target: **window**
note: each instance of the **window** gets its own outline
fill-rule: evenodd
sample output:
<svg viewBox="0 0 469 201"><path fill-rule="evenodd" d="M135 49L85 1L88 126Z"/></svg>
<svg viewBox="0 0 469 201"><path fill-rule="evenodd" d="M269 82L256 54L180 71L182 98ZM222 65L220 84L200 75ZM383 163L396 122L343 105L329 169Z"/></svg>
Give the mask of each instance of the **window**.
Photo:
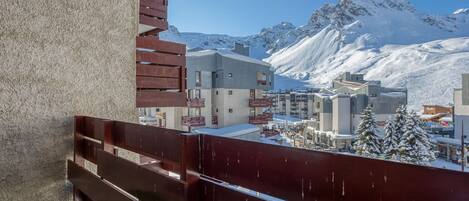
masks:
<svg viewBox="0 0 469 201"><path fill-rule="evenodd" d="M233 91L232 90L228 90L228 95L233 95Z"/></svg>
<svg viewBox="0 0 469 201"><path fill-rule="evenodd" d="M255 90L254 89L250 89L250 98L255 98Z"/></svg>
<svg viewBox="0 0 469 201"><path fill-rule="evenodd" d="M195 82L196 86L201 86L201 71L196 71L195 74Z"/></svg>
<svg viewBox="0 0 469 201"><path fill-rule="evenodd" d="M218 89L216 92L216 95L218 95Z"/></svg>
<svg viewBox="0 0 469 201"><path fill-rule="evenodd" d="M227 76L227 77L231 77L229 78L233 77L232 73L228 73Z"/></svg>
<svg viewBox="0 0 469 201"><path fill-rule="evenodd" d="M233 113L233 109L231 108L229 108L228 111L229 113Z"/></svg>
<svg viewBox="0 0 469 201"><path fill-rule="evenodd" d="M216 108L216 113L218 113L218 108Z"/></svg>

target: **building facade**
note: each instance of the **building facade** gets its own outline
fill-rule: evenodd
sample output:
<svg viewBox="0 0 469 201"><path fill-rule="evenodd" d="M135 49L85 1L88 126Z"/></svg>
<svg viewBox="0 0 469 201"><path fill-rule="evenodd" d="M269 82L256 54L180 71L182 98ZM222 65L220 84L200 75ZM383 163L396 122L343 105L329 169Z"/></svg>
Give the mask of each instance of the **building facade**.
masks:
<svg viewBox="0 0 469 201"><path fill-rule="evenodd" d="M199 128L203 127L214 128L219 128L241 124L253 124L258 125L267 124L272 118L272 114L267 111L267 108L271 107L272 103L268 98L264 97L264 92L273 89L274 82L273 75L270 64L246 56L249 52L248 48L237 44L235 50L206 50L190 52L187 55L187 107L157 108L146 108L140 111L142 116L156 117L156 125L168 128L188 131L191 128Z"/></svg>
<svg viewBox="0 0 469 201"><path fill-rule="evenodd" d="M350 148L351 141L355 138L355 133L361 120L363 110L368 106L372 107L375 114L377 124L379 130L383 130L386 120L393 116L398 106L407 104L407 90L403 88L390 88L382 87L380 81L370 81L364 80L362 74L352 74L347 72L333 80L332 87L328 89L322 89L317 93L313 93L313 116L311 125L306 130L311 137L314 143L330 146L341 149L346 149Z"/></svg>
<svg viewBox="0 0 469 201"><path fill-rule="evenodd" d="M313 118L313 93L320 91L317 89L307 89L309 90L287 91L269 91L266 95L273 101L272 111L274 114L288 116L300 119L308 119Z"/></svg>
<svg viewBox="0 0 469 201"><path fill-rule="evenodd" d="M457 139L461 139L461 135L465 134L464 135L464 138L467 139L469 135L469 74L463 74L462 77L462 88L454 90L454 127L455 133L454 137ZM464 132L463 129L463 125L464 127Z"/></svg>

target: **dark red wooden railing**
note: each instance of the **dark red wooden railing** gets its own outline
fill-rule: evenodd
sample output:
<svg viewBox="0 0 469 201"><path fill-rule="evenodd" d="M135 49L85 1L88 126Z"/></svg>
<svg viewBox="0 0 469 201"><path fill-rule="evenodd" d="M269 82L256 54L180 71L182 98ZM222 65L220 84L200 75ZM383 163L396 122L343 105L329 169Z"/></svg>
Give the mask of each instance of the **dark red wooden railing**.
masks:
<svg viewBox="0 0 469 201"><path fill-rule="evenodd" d="M68 161L68 180L73 183L76 198L83 200L151 200L212 200L264 200L267 195L283 200L327 200L340 201L365 200L402 201L406 200L423 201L464 201L469 199L469 174L460 172L446 170L338 154L293 148L207 135L189 135L178 131L117 121L80 116L75 117L75 144L74 161ZM135 163L118 156L117 148L129 150L141 156L143 162ZM97 165L97 176L83 167L85 159ZM169 177L169 172L177 173L179 178Z"/></svg>

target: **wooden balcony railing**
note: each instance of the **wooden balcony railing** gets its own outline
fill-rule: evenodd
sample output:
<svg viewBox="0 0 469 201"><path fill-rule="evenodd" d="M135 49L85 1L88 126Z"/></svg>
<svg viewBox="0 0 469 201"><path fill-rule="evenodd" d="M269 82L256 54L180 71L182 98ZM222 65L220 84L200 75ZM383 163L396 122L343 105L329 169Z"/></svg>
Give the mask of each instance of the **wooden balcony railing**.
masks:
<svg viewBox="0 0 469 201"><path fill-rule="evenodd" d="M212 124L214 125L218 125L218 116L217 115L213 115L212 118Z"/></svg>
<svg viewBox="0 0 469 201"><path fill-rule="evenodd" d="M183 116L182 119L182 125L186 126L195 127L205 126L206 125L205 121L205 117L203 116Z"/></svg>
<svg viewBox="0 0 469 201"><path fill-rule="evenodd" d="M267 85L267 81L265 80L257 80L257 84L260 85L264 86Z"/></svg>
<svg viewBox="0 0 469 201"><path fill-rule="evenodd" d="M67 162L67 179L73 184L74 200L114 201L147 200L194 201L277 200L404 200L427 201L461 201L469 198L469 174L448 170L347 155L273 145L210 135L185 134L180 131L97 118L77 116L75 120L74 149L74 159ZM120 150L129 150L141 157L141 162L133 162L121 157ZM97 167L96 174L85 168L85 159ZM242 186L245 191L235 187Z"/></svg>
<svg viewBox="0 0 469 201"><path fill-rule="evenodd" d="M140 0L139 19L139 33L142 33L150 31L154 31L158 32L163 31L168 29L167 12L168 0Z"/></svg>
<svg viewBox="0 0 469 201"><path fill-rule="evenodd" d="M205 107L205 98L189 98L188 101L188 107L197 107L195 108Z"/></svg>
<svg viewBox="0 0 469 201"><path fill-rule="evenodd" d="M155 37L147 36L145 37L141 36L137 38L136 44L138 49L136 57L137 65L136 75L137 95L137 107L155 107L178 106L185 106L187 105L185 92L186 84L185 51L186 53L185 45L171 42L161 41Z"/></svg>
<svg viewBox="0 0 469 201"><path fill-rule="evenodd" d="M277 135L281 134L280 133L278 130L272 129L263 129L261 132L261 134L265 136L265 137L269 137Z"/></svg>
<svg viewBox="0 0 469 201"><path fill-rule="evenodd" d="M255 99L249 99L249 107L271 107L273 104L272 100L268 98L257 98Z"/></svg>

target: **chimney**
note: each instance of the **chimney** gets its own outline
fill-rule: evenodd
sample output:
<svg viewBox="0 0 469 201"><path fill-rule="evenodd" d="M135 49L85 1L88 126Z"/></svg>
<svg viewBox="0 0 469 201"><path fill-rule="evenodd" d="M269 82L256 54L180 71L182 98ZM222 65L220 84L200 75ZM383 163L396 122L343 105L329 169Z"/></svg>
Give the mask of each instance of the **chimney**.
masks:
<svg viewBox="0 0 469 201"><path fill-rule="evenodd" d="M234 49L232 51L239 54L250 57L250 48L248 46L244 46L243 44L236 42L235 41Z"/></svg>

